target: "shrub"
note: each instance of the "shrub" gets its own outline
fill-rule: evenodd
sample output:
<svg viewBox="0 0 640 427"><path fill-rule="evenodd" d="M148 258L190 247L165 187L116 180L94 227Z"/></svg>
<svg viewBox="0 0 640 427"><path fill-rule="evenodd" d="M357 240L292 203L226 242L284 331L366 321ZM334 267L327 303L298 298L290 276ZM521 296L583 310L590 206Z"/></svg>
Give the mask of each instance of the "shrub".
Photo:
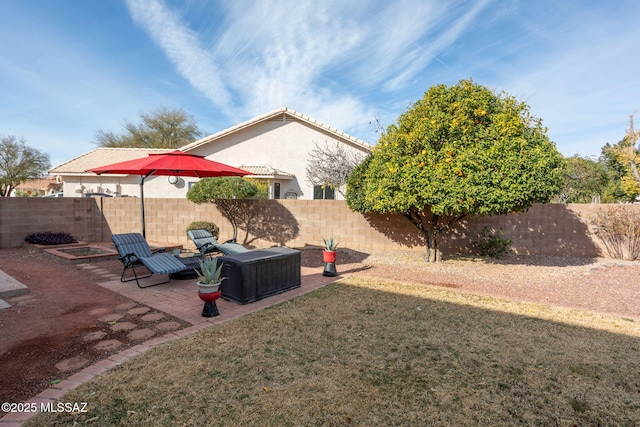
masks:
<svg viewBox="0 0 640 427"><path fill-rule="evenodd" d="M472 242L473 244L478 250L481 256L490 256L488 257L499 259L505 254L509 252L512 242L511 240L501 238L496 235L493 230L486 227L484 227L479 239ZM502 234L502 228L498 231Z"/></svg>
<svg viewBox="0 0 640 427"><path fill-rule="evenodd" d="M596 235L603 243L609 256L613 258L635 260L640 259L640 213L636 207L632 205L617 205L602 207L596 214L595 218L592 222L597 228Z"/></svg>
<svg viewBox="0 0 640 427"><path fill-rule="evenodd" d="M32 233L26 236L24 240L29 244L48 245L56 245L77 243L78 242L74 237L69 234L61 232L57 233L51 232L41 232L37 233Z"/></svg>
<svg viewBox="0 0 640 427"><path fill-rule="evenodd" d="M214 236L217 240L219 236L219 228L216 224L212 222L202 221L195 221L190 224L186 229L186 231L197 229L203 229L208 231Z"/></svg>

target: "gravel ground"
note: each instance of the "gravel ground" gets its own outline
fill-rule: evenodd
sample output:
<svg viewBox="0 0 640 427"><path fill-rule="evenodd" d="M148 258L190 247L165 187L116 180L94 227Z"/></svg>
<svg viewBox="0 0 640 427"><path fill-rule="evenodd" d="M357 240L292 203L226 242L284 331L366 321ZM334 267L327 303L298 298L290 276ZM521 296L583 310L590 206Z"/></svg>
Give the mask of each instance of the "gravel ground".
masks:
<svg viewBox="0 0 640 427"><path fill-rule="evenodd" d="M371 256L343 249L338 255L337 268L340 273L446 288L482 295L573 308L602 313L607 313L640 320L640 262L598 258L544 257L508 255L499 260L484 258L468 258L449 259L439 263L426 263L421 252L399 252L377 253Z"/></svg>

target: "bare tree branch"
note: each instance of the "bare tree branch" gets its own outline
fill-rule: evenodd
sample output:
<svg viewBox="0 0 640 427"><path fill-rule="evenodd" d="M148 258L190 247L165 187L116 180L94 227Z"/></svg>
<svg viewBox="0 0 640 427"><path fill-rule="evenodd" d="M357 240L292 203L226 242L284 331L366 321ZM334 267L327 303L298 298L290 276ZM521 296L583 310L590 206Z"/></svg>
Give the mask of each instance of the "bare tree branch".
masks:
<svg viewBox="0 0 640 427"><path fill-rule="evenodd" d="M322 147L314 141L315 148L311 151L306 171L307 182L315 186L317 185L328 186L335 189L344 196L344 186L350 173L357 165L361 163L365 156L364 154L345 149L344 145L336 141L331 147L327 141Z"/></svg>

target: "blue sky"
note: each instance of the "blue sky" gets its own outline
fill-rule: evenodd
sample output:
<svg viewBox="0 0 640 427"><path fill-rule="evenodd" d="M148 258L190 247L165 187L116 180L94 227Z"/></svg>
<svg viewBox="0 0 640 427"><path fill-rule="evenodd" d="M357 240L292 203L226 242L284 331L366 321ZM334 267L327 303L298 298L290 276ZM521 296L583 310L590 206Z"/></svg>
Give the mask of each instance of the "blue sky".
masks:
<svg viewBox="0 0 640 427"><path fill-rule="evenodd" d="M388 126L435 83L451 85L468 78L496 90L506 92L529 104L534 115L542 118L562 155L598 156L604 143L620 141L629 125L629 115L640 110L640 24L640 2L633 0L606 1L540 0L487 1L293 0L217 1L191 0L0 0L0 135L23 137L28 145L48 153L54 166L94 148L97 129L122 133L125 120L139 122L138 115L161 107L180 108L192 115L207 135L283 106L289 107L371 143L376 143L375 119Z"/></svg>

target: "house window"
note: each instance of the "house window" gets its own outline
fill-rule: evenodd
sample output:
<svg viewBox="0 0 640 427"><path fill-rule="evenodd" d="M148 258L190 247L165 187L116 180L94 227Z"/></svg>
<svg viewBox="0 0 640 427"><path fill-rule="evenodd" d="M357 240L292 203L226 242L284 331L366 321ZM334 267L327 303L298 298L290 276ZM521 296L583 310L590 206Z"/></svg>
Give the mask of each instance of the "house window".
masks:
<svg viewBox="0 0 640 427"><path fill-rule="evenodd" d="M334 189L329 186L323 186L317 185L319 186L314 186L314 199L319 199L334 200L335 198L335 193Z"/></svg>
<svg viewBox="0 0 640 427"><path fill-rule="evenodd" d="M280 183L274 183L273 186L273 198L276 199L280 199Z"/></svg>

